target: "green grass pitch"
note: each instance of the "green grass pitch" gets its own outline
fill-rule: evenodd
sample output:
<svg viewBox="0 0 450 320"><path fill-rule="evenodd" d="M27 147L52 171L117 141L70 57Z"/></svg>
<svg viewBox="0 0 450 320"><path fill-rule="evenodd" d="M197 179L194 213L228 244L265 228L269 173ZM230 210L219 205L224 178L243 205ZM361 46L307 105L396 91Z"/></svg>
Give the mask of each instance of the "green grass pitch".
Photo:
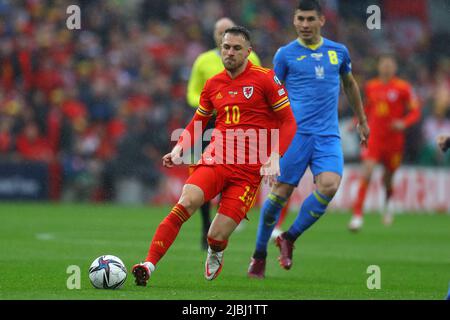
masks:
<svg viewBox="0 0 450 320"><path fill-rule="evenodd" d="M200 250L200 217L196 214L183 227L173 246L160 262L147 287L136 287L130 272L124 287L116 291L94 289L89 282L87 270L94 258L103 254L111 254L120 257L128 268L145 257L152 236L157 225L168 212L169 207L123 207L111 205L28 204L2 203L0 209L0 299L181 299L233 300L242 299L275 299L292 300L317 299L445 299L450 281L450 215L398 214L392 227L382 226L379 215L367 214L363 232L352 234L346 230L349 213L328 213L296 242L293 268L287 272L278 265L276 247L270 243L265 280L247 279L246 272L253 249L259 212L255 209L249 214L250 220L242 231L233 234L224 256L224 269L216 280L209 282L203 278L205 252ZM81 268L81 289L68 290L66 284L70 275L66 271L71 264ZM369 265L378 265L381 271L381 289L368 290L367 284ZM288 223L295 219L292 213L288 218Z"/></svg>

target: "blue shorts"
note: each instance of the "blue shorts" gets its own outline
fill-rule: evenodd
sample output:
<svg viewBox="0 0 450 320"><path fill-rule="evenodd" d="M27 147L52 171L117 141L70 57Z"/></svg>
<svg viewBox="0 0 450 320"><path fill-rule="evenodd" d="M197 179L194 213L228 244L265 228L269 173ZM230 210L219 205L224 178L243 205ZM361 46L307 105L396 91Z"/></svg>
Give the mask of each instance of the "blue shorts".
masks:
<svg viewBox="0 0 450 320"><path fill-rule="evenodd" d="M280 160L280 168L281 174L278 178L278 182L297 186L309 165L314 177L323 172L332 172L336 173L342 177L344 163L340 137L334 136L323 136L303 134L297 132L284 156Z"/></svg>

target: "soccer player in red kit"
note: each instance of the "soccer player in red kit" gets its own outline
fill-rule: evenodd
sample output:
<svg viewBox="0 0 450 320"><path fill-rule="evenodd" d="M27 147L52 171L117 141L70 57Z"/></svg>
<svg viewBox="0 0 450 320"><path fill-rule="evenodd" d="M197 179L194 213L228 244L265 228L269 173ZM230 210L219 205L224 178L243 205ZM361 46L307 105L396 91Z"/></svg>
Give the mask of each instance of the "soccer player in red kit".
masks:
<svg viewBox="0 0 450 320"><path fill-rule="evenodd" d="M279 159L290 143L296 131L296 124L285 89L275 75L273 71L253 65L248 59L251 49L249 32L243 27L236 26L226 30L223 36L221 47L221 56L225 70L209 79L206 83L201 94L199 106L192 120L185 129L173 150L163 157L163 166L170 167L181 162L181 154L189 150L202 133L204 127L215 110L217 114L215 126L210 144L205 150L195 170L185 183L180 199L167 216L159 225L154 235L145 262L135 265L132 270L137 285L145 286L156 265L173 243L181 227L203 203L212 199L221 192L221 198L217 213L210 227L207 238L209 247L205 264L205 278L210 281L217 277L222 270L223 252L227 245L229 237L251 207L263 176L268 183L273 183L279 174ZM271 138L271 132L277 132L279 137ZM200 124L200 130L194 130ZM265 159L260 158L262 152Z"/></svg>
<svg viewBox="0 0 450 320"><path fill-rule="evenodd" d="M393 175L400 165L403 157L405 140L405 130L420 119L420 111L418 102L409 83L397 77L397 63L394 56L386 54L379 57L378 66L378 77L367 82L365 89L366 103L365 107L369 125L371 129L371 137L366 148L362 149L363 170L356 202L353 209L353 215L348 227L352 231L356 231L362 228L363 222L363 207L368 187L374 167L378 164L382 164L384 168L383 182L385 189L385 206L383 214L383 222L389 226L393 220L392 204L390 200L393 192L392 187Z"/></svg>

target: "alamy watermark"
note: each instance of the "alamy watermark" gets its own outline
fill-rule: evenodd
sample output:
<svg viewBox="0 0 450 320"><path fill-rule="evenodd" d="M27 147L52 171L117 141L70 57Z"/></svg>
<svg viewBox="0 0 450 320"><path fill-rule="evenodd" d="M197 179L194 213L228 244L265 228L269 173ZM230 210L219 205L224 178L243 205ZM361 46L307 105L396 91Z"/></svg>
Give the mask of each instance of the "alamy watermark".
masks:
<svg viewBox="0 0 450 320"><path fill-rule="evenodd" d="M367 278L366 284L368 289L371 290L377 289L381 289L381 270L379 266L377 265L371 265L367 267L366 273L371 275Z"/></svg>
<svg viewBox="0 0 450 320"><path fill-rule="evenodd" d="M202 157L202 161L218 164L259 164L268 162L271 153L279 153L279 129L254 128L244 129L239 128L222 131L215 129L208 129L203 134L201 121L194 121L194 140L190 133L180 128L173 131L171 135L171 141L178 141L182 136L183 156L174 164L190 164L192 155L196 159L200 158L202 154L201 144L193 142L199 138L203 141L210 142L209 146L205 150Z"/></svg>
<svg viewBox="0 0 450 320"><path fill-rule="evenodd" d="M381 10L379 6L377 5L371 5L367 8L366 13L370 15L367 19L366 24L367 28L370 30L378 29L379 31L381 28Z"/></svg>
<svg viewBox="0 0 450 320"><path fill-rule="evenodd" d="M81 10L79 6L77 5L69 5L66 10L66 14L70 15L66 20L66 27L70 30L80 30L81 28Z"/></svg>
<svg viewBox="0 0 450 320"><path fill-rule="evenodd" d="M70 30L81 30L81 8L77 5L69 5L66 9L66 14L70 15L66 20L66 27ZM371 5L367 7L366 12L369 16L366 21L366 25L369 30L381 29L381 8L377 5Z"/></svg>
<svg viewBox="0 0 450 320"><path fill-rule="evenodd" d="M70 276L67 278L66 285L67 289L72 290L77 289L81 289L81 270L79 266L75 265L69 265L66 270L66 273Z"/></svg>
<svg viewBox="0 0 450 320"><path fill-rule="evenodd" d="M66 281L66 285L67 289L72 290L76 289L77 290L81 289L81 268L77 265L69 265L66 270L68 277ZM366 272L369 276L366 281L366 285L369 290L381 290L381 268L377 265L369 265L366 270ZM450 290L449 293L450 295Z"/></svg>

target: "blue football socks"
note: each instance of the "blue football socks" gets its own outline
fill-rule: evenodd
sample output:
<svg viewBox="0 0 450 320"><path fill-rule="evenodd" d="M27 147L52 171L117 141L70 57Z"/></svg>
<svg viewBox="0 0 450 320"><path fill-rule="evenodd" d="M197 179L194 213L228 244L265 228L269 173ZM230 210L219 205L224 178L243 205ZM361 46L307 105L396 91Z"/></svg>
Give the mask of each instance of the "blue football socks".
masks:
<svg viewBox="0 0 450 320"><path fill-rule="evenodd" d="M287 240L294 241L306 230L313 224L324 214L326 209L328 205L331 200L332 199L320 193L316 190L307 198L305 200L301 207L300 211L297 217L285 235Z"/></svg>
<svg viewBox="0 0 450 320"><path fill-rule="evenodd" d="M259 224L257 233L256 248L253 258L264 259L267 254L267 245L273 230L279 218L282 209L286 203L287 199L278 196L272 193L270 193L263 205L261 209Z"/></svg>

